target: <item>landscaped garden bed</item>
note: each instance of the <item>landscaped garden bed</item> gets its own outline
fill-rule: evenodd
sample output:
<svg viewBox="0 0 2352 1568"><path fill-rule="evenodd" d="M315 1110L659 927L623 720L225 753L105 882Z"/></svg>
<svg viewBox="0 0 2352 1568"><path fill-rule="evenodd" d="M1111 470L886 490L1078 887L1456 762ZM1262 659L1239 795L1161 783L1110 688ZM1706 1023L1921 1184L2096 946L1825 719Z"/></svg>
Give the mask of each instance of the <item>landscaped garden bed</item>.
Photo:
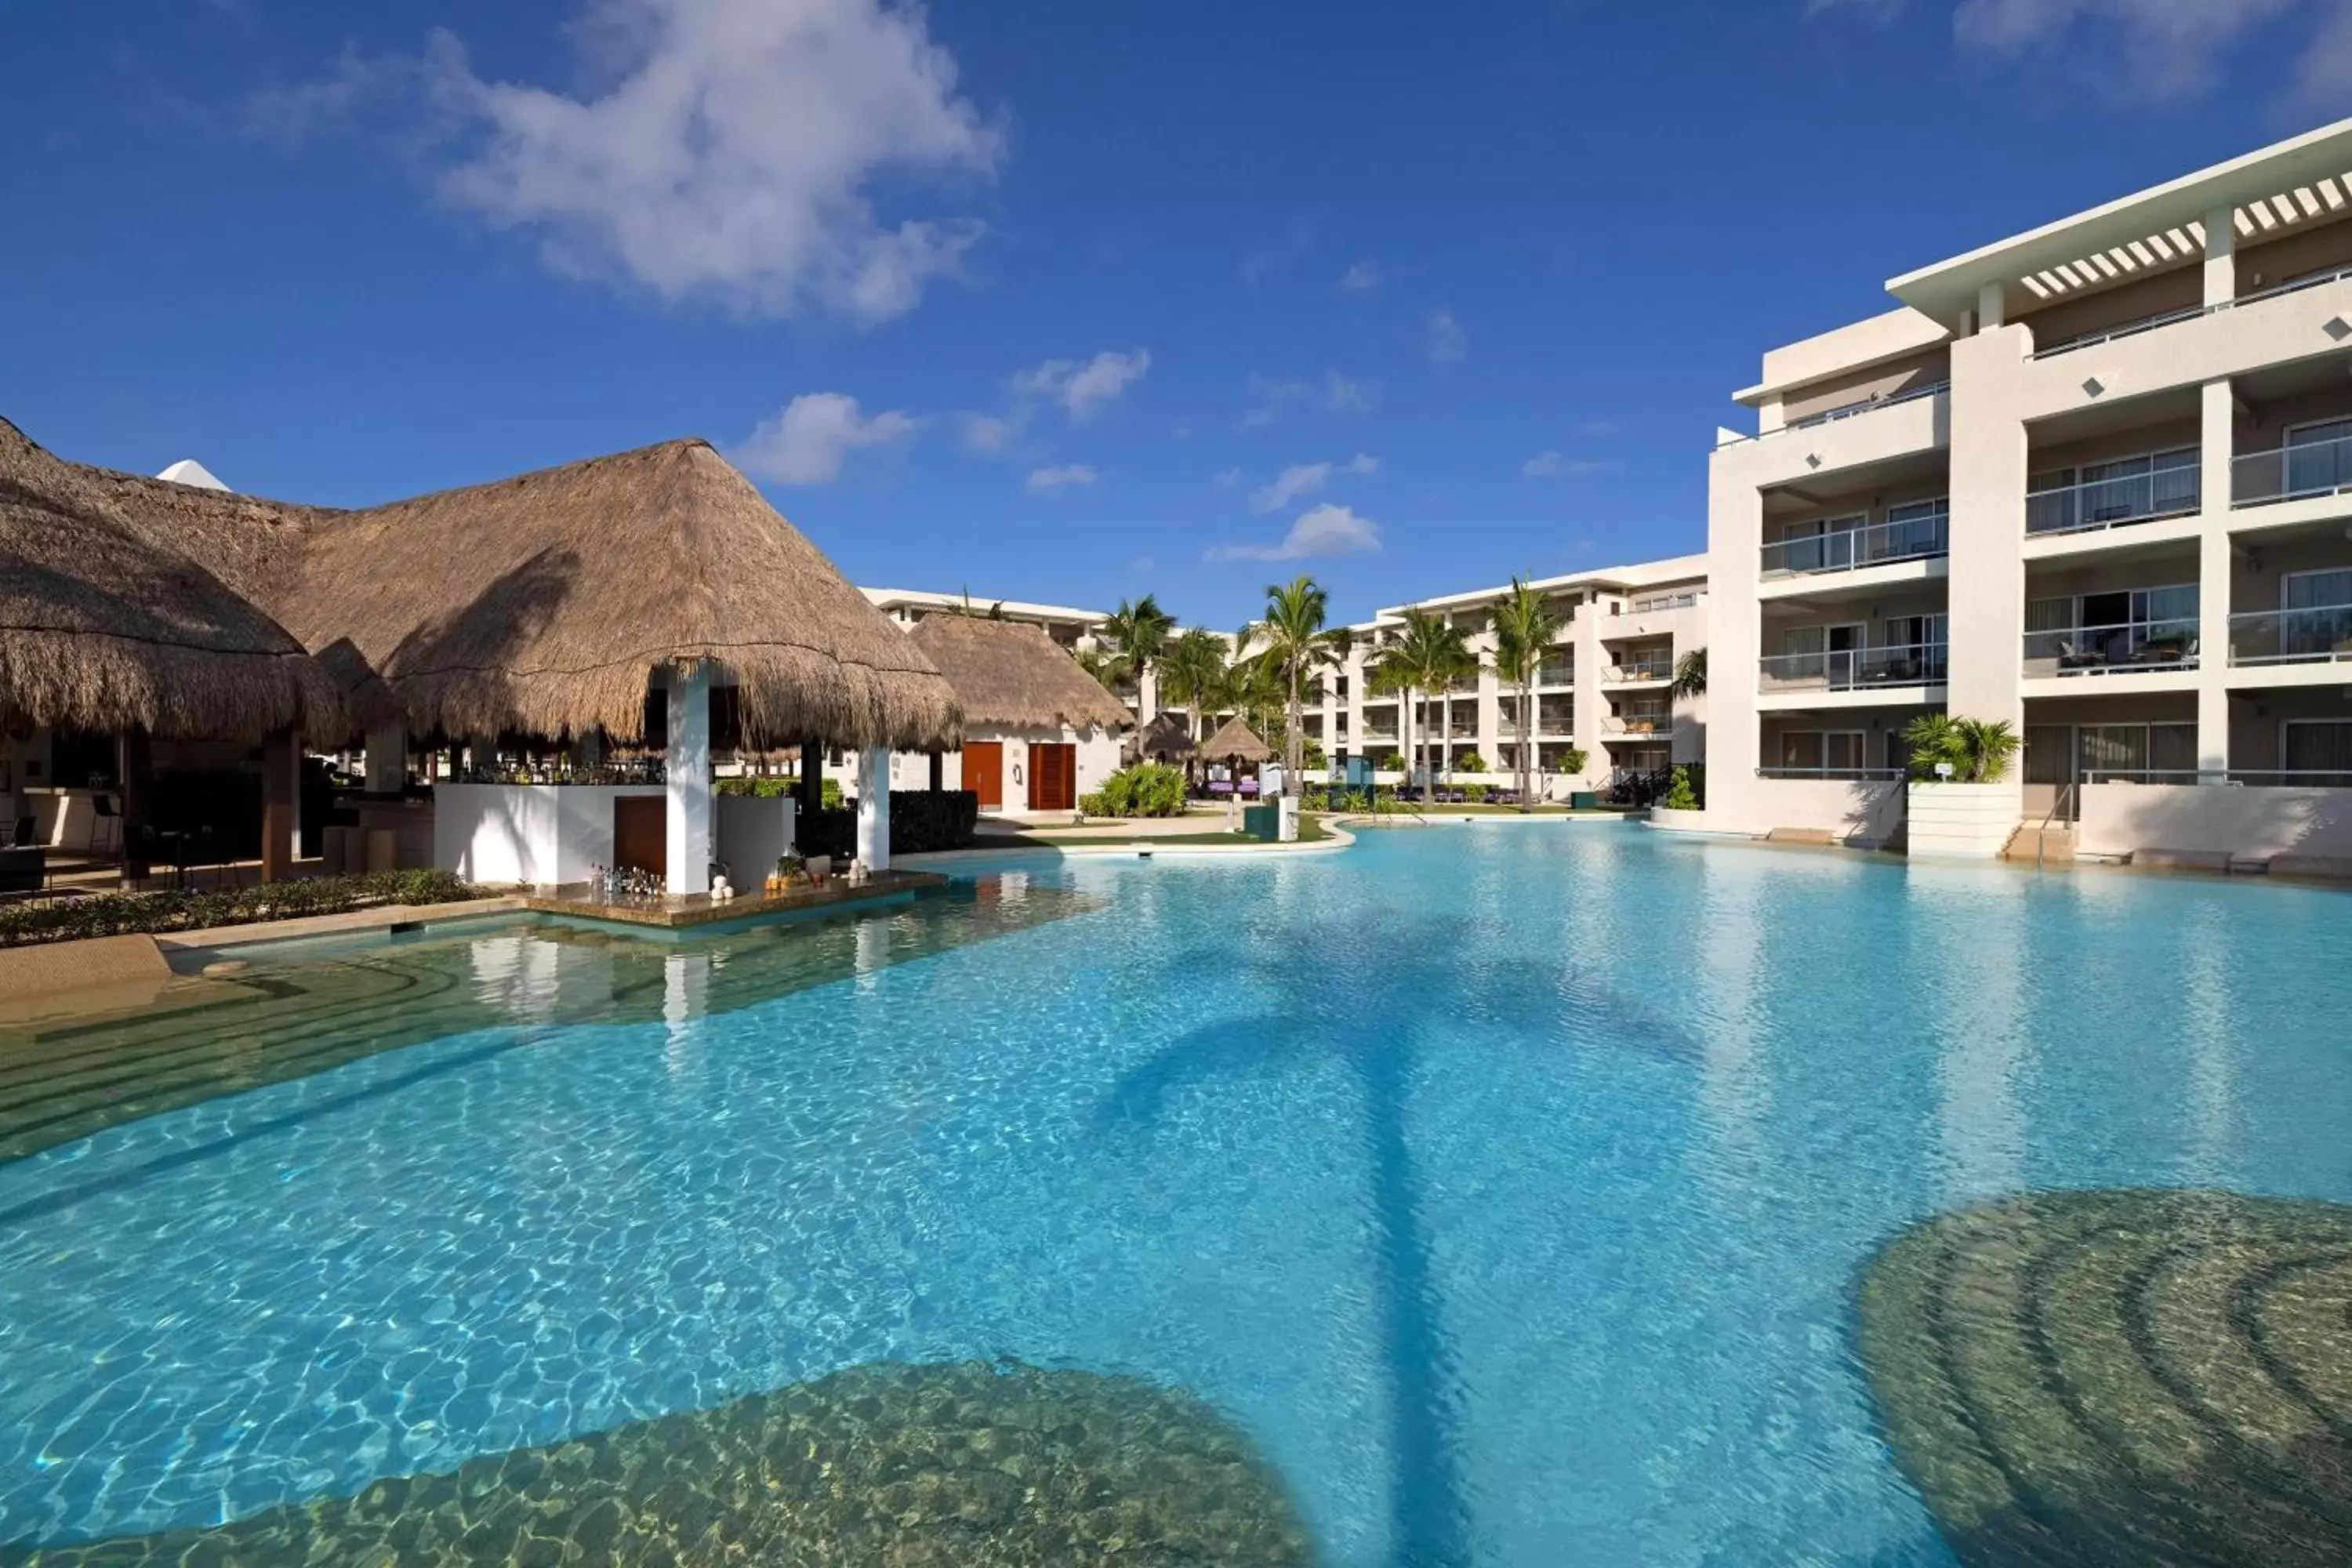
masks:
<svg viewBox="0 0 2352 1568"><path fill-rule="evenodd" d="M95 894L0 908L0 948L133 933L162 933L339 913L378 905L426 905L459 901L481 896L475 888L444 870L406 870L310 879L236 889Z"/></svg>

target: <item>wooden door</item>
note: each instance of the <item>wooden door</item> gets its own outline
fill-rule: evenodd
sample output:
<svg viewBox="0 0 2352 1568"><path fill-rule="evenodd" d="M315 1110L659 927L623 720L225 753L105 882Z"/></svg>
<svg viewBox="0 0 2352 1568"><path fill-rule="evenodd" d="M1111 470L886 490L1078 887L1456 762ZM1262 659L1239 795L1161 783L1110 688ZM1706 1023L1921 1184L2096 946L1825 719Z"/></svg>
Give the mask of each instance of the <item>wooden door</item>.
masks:
<svg viewBox="0 0 2352 1568"><path fill-rule="evenodd" d="M1063 811L1076 808L1076 745L1068 743L1033 742L1029 748L1030 768L1030 808L1038 811Z"/></svg>
<svg viewBox="0 0 2352 1568"><path fill-rule="evenodd" d="M1003 802L1003 743L999 742L967 741L962 748L962 784L965 790L973 792L982 809L1001 808Z"/></svg>
<svg viewBox="0 0 2352 1568"><path fill-rule="evenodd" d="M613 844L613 865L617 868L635 869L667 878L667 799L658 795L623 795L614 799Z"/></svg>

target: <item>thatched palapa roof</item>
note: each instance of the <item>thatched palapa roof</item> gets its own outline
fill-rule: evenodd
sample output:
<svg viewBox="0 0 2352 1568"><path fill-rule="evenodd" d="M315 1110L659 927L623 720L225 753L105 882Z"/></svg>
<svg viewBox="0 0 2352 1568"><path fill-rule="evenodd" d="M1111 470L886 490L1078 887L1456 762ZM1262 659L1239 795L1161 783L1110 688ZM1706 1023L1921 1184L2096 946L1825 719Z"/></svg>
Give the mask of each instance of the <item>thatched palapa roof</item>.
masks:
<svg viewBox="0 0 2352 1568"><path fill-rule="evenodd" d="M1134 747L1139 756L1144 757L1189 756L1198 749L1183 716L1172 710L1162 710L1135 736Z"/></svg>
<svg viewBox="0 0 2352 1568"><path fill-rule="evenodd" d="M1233 760L1254 763L1270 760L1274 754L1270 747L1236 715L1222 727L1199 748L1204 756L1216 761Z"/></svg>
<svg viewBox="0 0 2352 1568"><path fill-rule="evenodd" d="M905 634L947 678L961 703L966 730L1099 728L1116 732L1133 722L1128 710L1038 625L948 614L930 614Z"/></svg>
<svg viewBox="0 0 2352 1568"><path fill-rule="evenodd" d="M71 727L105 731L142 726L159 735L250 740L288 725L334 733L344 721L337 686L286 629L194 561L122 524L87 470L54 458L0 419L0 727Z"/></svg>
<svg viewBox="0 0 2352 1568"><path fill-rule="evenodd" d="M88 468L79 472L131 531L185 553L285 626L368 706L395 705L413 729L459 735L605 731L631 738L640 730L649 669L716 666L738 686L745 737L754 745L786 743L807 734L835 744L927 748L954 738L959 719L952 689L919 649L705 441L679 440L359 510L303 507Z"/></svg>

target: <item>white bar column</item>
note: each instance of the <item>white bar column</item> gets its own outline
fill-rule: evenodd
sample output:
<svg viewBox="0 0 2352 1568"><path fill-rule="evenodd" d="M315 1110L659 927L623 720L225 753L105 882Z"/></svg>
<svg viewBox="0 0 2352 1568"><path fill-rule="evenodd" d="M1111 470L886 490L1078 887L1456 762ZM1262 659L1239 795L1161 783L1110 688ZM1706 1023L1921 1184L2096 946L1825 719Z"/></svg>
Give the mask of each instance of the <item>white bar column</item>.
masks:
<svg viewBox="0 0 2352 1568"><path fill-rule="evenodd" d="M667 889L672 895L704 894L709 891L709 864L713 849L713 812L709 732L709 672L699 665L689 671L671 670L667 696L667 736L666 767Z"/></svg>
<svg viewBox="0 0 2352 1568"><path fill-rule="evenodd" d="M867 873L888 869L890 862L889 804L889 752L886 748L871 747L860 751L856 827L857 858Z"/></svg>
<svg viewBox="0 0 2352 1568"><path fill-rule="evenodd" d="M407 735L404 725L393 724L368 729L365 737L365 792L375 795L398 795L404 791L406 780Z"/></svg>
<svg viewBox="0 0 2352 1568"><path fill-rule="evenodd" d="M2228 529L2233 467L2235 405L2231 382L2225 378L2204 383L2201 388L2201 491L2199 655L2197 677L2198 767L2216 773L2228 768L2230 716L2227 683L2232 562Z"/></svg>
<svg viewBox="0 0 2352 1568"><path fill-rule="evenodd" d="M2203 268L2203 302L2209 308L2231 302L2236 296L2236 283L2234 210L2227 205L2207 212L2204 220L2206 244Z"/></svg>

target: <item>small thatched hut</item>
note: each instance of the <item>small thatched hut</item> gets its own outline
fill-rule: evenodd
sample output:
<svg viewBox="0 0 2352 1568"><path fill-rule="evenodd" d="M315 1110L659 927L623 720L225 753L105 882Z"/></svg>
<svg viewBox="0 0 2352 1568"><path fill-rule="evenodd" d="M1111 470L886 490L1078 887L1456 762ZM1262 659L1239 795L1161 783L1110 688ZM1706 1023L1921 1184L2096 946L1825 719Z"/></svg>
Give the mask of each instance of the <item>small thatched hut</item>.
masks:
<svg viewBox="0 0 2352 1568"><path fill-rule="evenodd" d="M1072 811L1081 795L1098 789L1119 764L1119 736L1133 721L1127 709L1036 624L933 613L905 634L944 674L960 701L964 725L956 786L974 792L983 809L1044 812Z"/></svg>
<svg viewBox="0 0 2352 1568"><path fill-rule="evenodd" d="M680 440L355 511L307 507L59 462L0 424L0 464L60 469L85 510L153 549L186 558L299 641L335 676L370 731L370 752L405 748L404 731L483 741L509 732L596 747L604 736L644 741L667 749L667 784L639 787L671 798L665 811L615 802L610 830L516 849L514 822L537 818L510 799L468 803L445 790L436 801L436 859L483 880L572 881L594 863L632 863L666 873L673 891L702 891L713 849L709 757L714 705L755 749L811 741L874 754L951 744L960 725L953 690L920 651L705 441ZM860 826L868 862L887 864L887 828ZM576 819L583 796L542 816ZM467 834L452 815L479 816L481 834Z"/></svg>
<svg viewBox="0 0 2352 1568"><path fill-rule="evenodd" d="M1132 739L1132 750L1139 760L1160 763L1177 762L1192 757L1199 749L1192 738L1184 715L1173 710L1162 710Z"/></svg>
<svg viewBox="0 0 2352 1568"><path fill-rule="evenodd" d="M1257 764L1270 760L1275 753L1237 715L1221 727L1200 749L1204 757L1213 762Z"/></svg>

